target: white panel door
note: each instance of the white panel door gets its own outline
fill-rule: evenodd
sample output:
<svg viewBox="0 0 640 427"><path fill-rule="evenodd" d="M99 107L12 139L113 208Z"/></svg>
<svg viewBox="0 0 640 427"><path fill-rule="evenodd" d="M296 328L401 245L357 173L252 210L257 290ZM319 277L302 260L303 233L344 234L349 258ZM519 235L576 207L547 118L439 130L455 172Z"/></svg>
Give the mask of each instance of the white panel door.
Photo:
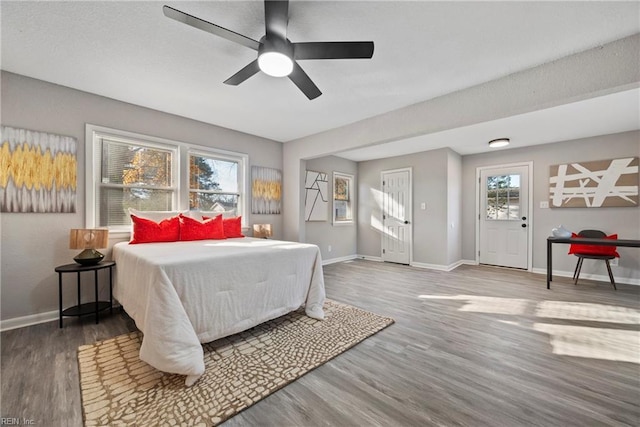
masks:
<svg viewBox="0 0 640 427"><path fill-rule="evenodd" d="M480 184L479 251L479 263L526 269L528 268L529 233L528 206L528 195L529 185L528 166L514 166L509 167L490 169L483 169L480 174Z"/></svg>
<svg viewBox="0 0 640 427"><path fill-rule="evenodd" d="M410 170L406 170L382 172L383 204L383 213L382 257L383 261L405 264L410 264L411 226L410 218L412 209L411 206L411 175Z"/></svg>

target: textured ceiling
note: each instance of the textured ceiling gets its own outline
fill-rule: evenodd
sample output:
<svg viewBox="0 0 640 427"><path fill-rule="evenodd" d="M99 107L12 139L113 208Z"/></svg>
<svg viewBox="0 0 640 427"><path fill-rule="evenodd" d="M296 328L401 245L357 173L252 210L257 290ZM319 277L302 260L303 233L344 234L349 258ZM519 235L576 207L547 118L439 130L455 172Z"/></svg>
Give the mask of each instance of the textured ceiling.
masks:
<svg viewBox="0 0 640 427"><path fill-rule="evenodd" d="M1 66L4 70L283 142L321 132L501 77L640 32L639 2L484 2L372 1L291 1L288 37L293 41L374 40L375 52L372 60L344 60L300 61L302 66L324 94L311 102L287 79L278 79L259 73L235 88L221 83L256 57L254 51L164 17L162 7L163 3L258 40L264 33L264 13L262 1L167 2L34 2L1 1Z"/></svg>

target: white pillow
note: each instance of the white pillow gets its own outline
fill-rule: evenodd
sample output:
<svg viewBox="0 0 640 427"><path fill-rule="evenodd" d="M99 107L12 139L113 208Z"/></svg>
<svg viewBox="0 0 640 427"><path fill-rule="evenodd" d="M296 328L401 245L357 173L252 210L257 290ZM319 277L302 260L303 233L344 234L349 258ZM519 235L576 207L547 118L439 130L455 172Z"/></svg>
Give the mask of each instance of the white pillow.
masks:
<svg viewBox="0 0 640 427"><path fill-rule="evenodd" d="M128 209L130 215L134 215L137 217L150 220L158 223L163 220L171 218L176 216L182 213L186 215L187 211L181 212L183 211L142 211L131 208Z"/></svg>
<svg viewBox="0 0 640 427"><path fill-rule="evenodd" d="M222 214L223 218L231 218L236 217L236 211L237 210L233 209L228 211L221 210L203 211L195 210L197 211L190 211L193 218L201 220L202 217L206 217L213 218L221 214Z"/></svg>

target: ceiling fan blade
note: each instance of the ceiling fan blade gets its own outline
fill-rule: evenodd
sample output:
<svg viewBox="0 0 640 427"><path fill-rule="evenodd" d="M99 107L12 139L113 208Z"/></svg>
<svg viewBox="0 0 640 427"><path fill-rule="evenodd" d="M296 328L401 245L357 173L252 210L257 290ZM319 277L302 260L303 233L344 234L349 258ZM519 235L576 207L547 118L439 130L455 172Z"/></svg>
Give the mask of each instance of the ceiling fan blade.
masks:
<svg viewBox="0 0 640 427"><path fill-rule="evenodd" d="M189 25L193 27L210 33L253 49L257 51L260 45L258 41L252 39L217 25L191 15L166 5L162 7L164 15L179 22Z"/></svg>
<svg viewBox="0 0 640 427"><path fill-rule="evenodd" d="M322 94L322 93L300 66L294 61L294 67L292 73L288 76L291 81L306 95L309 100L313 100Z"/></svg>
<svg viewBox="0 0 640 427"><path fill-rule="evenodd" d="M287 36L288 12L289 1L275 1L265 0L264 4L265 8L265 16L266 38L269 38L274 35L279 37L284 40Z"/></svg>
<svg viewBox="0 0 640 427"><path fill-rule="evenodd" d="M223 82L226 84L231 85L237 85L243 82L255 74L260 71L258 64L257 59L250 63L242 69Z"/></svg>
<svg viewBox="0 0 640 427"><path fill-rule="evenodd" d="M372 58L374 50L374 43L370 41L368 42L314 42L292 43L294 48L294 57L296 60L317 59L345 59Z"/></svg>

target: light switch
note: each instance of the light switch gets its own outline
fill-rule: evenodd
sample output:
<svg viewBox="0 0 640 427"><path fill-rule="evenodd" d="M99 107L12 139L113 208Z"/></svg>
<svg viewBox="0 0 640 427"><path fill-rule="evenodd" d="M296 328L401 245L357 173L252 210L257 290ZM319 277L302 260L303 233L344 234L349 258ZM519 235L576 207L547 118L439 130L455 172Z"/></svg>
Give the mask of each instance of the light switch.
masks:
<svg viewBox="0 0 640 427"><path fill-rule="evenodd" d="M426 203L422 202L420 206L421 210L426 210Z"/></svg>

